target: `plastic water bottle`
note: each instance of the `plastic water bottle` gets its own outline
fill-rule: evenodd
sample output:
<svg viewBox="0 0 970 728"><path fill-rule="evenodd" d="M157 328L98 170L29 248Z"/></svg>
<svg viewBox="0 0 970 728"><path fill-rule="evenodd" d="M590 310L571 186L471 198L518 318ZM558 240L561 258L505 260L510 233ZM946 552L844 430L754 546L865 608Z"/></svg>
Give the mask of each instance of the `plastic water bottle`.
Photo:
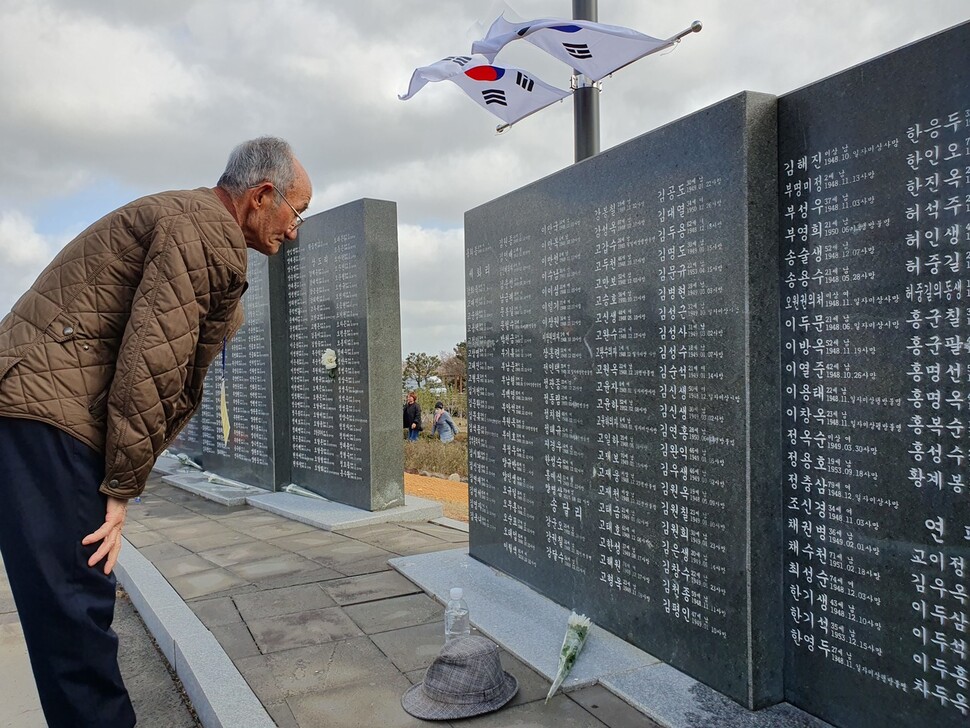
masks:
<svg viewBox="0 0 970 728"><path fill-rule="evenodd" d="M458 637L470 635L469 607L463 598L463 590L457 587L450 590L450 598L445 609L445 633L446 643Z"/></svg>

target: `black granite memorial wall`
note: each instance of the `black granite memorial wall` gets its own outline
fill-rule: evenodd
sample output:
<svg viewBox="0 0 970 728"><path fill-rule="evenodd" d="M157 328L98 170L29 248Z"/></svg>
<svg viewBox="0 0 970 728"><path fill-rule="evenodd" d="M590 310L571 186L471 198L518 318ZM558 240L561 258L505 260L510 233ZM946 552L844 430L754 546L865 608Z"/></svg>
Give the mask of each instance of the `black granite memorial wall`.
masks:
<svg viewBox="0 0 970 728"><path fill-rule="evenodd" d="M970 28L967 24L779 98L779 199L781 214L782 411L784 459L786 693L788 700L839 726L970 726L969 632L970 496L970 185Z"/></svg>
<svg viewBox="0 0 970 728"><path fill-rule="evenodd" d="M471 211L466 216L466 284L469 361L470 552L749 707L785 700L843 728L897 725L970 725L968 657L970 528L970 80L970 24L966 24L777 99L743 94ZM779 227L765 231L776 210Z"/></svg>
<svg viewBox="0 0 970 728"><path fill-rule="evenodd" d="M272 375L273 333L270 318L271 289L270 282L270 258L250 250L247 277L249 285L243 299L245 322L233 339L226 343L224 362L222 356L217 357L207 373L202 405L187 427L189 434L201 440L201 464L205 469L224 477L272 490L286 480L275 455L275 444ZM220 404L220 382L225 377L230 429L228 441L224 437Z"/></svg>
<svg viewBox="0 0 970 728"><path fill-rule="evenodd" d="M775 97L744 93L465 214L467 329L469 352L469 470L471 555L513 575L637 645L751 707L781 699L781 543L777 390L777 295Z"/></svg>
<svg viewBox="0 0 970 728"><path fill-rule="evenodd" d="M284 245L286 304L283 317L289 409L286 421L292 482L330 499L372 511L403 505L403 449L400 420L400 324L396 208L392 202L367 199L352 203L310 217L300 229L298 241ZM338 364L334 377L321 363L325 349L335 350Z"/></svg>
<svg viewBox="0 0 970 728"><path fill-rule="evenodd" d="M213 363L207 376L202 406L170 449L190 456L213 474L276 491L291 482L338 502L372 511L403 505L403 449L400 420L400 322L396 206L393 202L364 199L312 216L302 226L297 240L285 243L278 257L249 253L249 287L243 299L246 322L226 349L225 372L231 428L229 442L224 444L220 410L221 357ZM320 359L327 348L335 349L338 365L332 378Z"/></svg>

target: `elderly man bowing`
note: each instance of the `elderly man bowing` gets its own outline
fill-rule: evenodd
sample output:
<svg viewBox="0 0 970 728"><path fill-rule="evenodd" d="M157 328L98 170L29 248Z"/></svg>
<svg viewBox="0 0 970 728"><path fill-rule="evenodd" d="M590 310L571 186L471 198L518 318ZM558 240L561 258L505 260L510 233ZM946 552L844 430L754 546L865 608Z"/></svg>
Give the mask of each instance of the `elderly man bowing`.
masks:
<svg viewBox="0 0 970 728"><path fill-rule="evenodd" d="M293 239L312 194L309 177L285 141L265 136L236 146L216 187L160 193L134 201L102 218L65 246L0 323L0 547L23 629L44 713L50 726L131 727L136 719L117 664L117 637L111 629L115 598L114 566L119 553L128 499L141 493L156 458L198 409L207 368L243 322L241 298L247 286L247 247L272 256L286 239Z"/></svg>

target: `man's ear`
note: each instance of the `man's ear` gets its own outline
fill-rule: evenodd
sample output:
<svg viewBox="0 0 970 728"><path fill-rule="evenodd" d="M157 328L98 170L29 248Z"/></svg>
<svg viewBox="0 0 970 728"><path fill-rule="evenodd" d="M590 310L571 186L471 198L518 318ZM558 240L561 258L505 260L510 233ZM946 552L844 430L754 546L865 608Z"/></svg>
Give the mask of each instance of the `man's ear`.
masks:
<svg viewBox="0 0 970 728"><path fill-rule="evenodd" d="M266 205L270 204L273 193L273 186L271 182L267 181L247 190L250 194L248 202L251 207L258 209Z"/></svg>

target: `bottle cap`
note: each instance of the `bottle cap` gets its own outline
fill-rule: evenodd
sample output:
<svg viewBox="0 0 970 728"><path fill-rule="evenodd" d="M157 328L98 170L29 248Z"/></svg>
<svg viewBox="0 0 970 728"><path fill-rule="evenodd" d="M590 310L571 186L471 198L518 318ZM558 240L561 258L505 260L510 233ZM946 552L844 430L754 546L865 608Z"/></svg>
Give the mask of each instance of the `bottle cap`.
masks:
<svg viewBox="0 0 970 728"><path fill-rule="evenodd" d="M463 591L462 588L457 587L451 588L450 592L450 596L451 600L456 601L461 599L463 595Z"/></svg>

